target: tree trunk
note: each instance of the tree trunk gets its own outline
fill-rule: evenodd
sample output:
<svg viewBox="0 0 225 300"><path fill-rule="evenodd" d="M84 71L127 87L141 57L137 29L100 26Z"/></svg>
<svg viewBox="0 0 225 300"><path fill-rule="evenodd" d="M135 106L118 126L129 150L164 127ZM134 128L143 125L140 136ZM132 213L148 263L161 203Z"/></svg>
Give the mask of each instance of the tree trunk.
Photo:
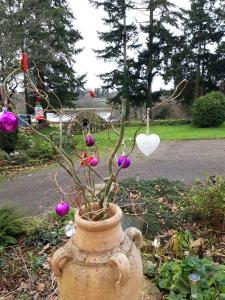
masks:
<svg viewBox="0 0 225 300"><path fill-rule="evenodd" d="M195 99L202 95L202 93L201 88L202 90L201 78L202 72L200 72L204 70L201 70L201 65L202 47L202 40L200 37L198 45L198 49L197 60L196 73L195 82L194 95L194 99ZM198 33L201 38L202 35L202 26L200 23L199 31Z"/></svg>
<svg viewBox="0 0 225 300"><path fill-rule="evenodd" d="M0 61L1 66L1 70L0 77L1 81L3 82L5 78L5 61L4 54L3 39L4 37L2 33L1 34L0 49L1 55L0 53L0 57L1 63Z"/></svg>
<svg viewBox="0 0 225 300"><path fill-rule="evenodd" d="M205 54L206 46L204 43L203 48L203 54L202 67L201 82L201 96L205 94L205 81L204 83L205 77Z"/></svg>
<svg viewBox="0 0 225 300"><path fill-rule="evenodd" d="M149 3L149 50L148 48L149 52L148 71L148 85L147 96L146 109L148 108L152 108L152 82L153 64L153 53L152 49L153 45L153 35L154 17L154 4L153 0L150 0ZM150 109L150 116L152 119L152 114Z"/></svg>
<svg viewBox="0 0 225 300"><path fill-rule="evenodd" d="M138 109L137 105L134 104L133 109L134 113L133 113L135 121L136 120L138 120Z"/></svg>
<svg viewBox="0 0 225 300"><path fill-rule="evenodd" d="M200 65L198 62L197 66L195 80L194 95L194 99L197 99L200 95L200 86L201 74L200 69Z"/></svg>
<svg viewBox="0 0 225 300"><path fill-rule="evenodd" d="M126 23L126 0L124 0L123 20L123 47L124 65L123 83L123 98L127 100L126 109L126 120L128 119L130 112L130 103L128 97L128 92L127 75L127 40Z"/></svg>

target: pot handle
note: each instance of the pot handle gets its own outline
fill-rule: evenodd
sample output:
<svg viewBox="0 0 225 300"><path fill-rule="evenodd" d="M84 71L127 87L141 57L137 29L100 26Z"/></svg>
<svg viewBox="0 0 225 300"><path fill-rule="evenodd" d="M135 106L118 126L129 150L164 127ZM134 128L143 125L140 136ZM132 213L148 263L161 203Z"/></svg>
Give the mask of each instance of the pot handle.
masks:
<svg viewBox="0 0 225 300"><path fill-rule="evenodd" d="M73 251L67 247L61 247L55 252L52 258L51 265L52 263L52 268L55 275L55 276L59 277L62 275L62 271L66 262L70 259L72 259L73 255Z"/></svg>
<svg viewBox="0 0 225 300"><path fill-rule="evenodd" d="M110 265L117 270L118 274L118 279L116 282L116 284L124 284L127 282L130 271L130 265L129 261L126 256L122 253L118 253L114 255L113 255L109 262Z"/></svg>
<svg viewBox="0 0 225 300"><path fill-rule="evenodd" d="M136 246L136 247L140 249L142 247L143 243L143 239L141 231L134 227L129 227L131 228L126 229L126 235L133 241Z"/></svg>

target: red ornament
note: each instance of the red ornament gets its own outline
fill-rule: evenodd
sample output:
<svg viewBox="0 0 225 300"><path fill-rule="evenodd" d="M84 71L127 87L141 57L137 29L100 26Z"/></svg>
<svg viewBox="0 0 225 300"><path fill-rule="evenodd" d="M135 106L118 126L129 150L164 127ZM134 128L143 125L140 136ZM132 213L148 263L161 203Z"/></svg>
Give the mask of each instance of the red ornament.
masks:
<svg viewBox="0 0 225 300"><path fill-rule="evenodd" d="M80 163L81 166L84 167L89 166L93 158L94 157L85 157L85 159L84 157Z"/></svg>
<svg viewBox="0 0 225 300"><path fill-rule="evenodd" d="M27 55L24 51L22 54L21 65L23 69L24 73L28 73L28 62Z"/></svg>
<svg viewBox="0 0 225 300"><path fill-rule="evenodd" d="M94 100L95 97L96 99L96 95L95 91L90 90L88 93L90 97Z"/></svg>
<svg viewBox="0 0 225 300"><path fill-rule="evenodd" d="M40 121L45 119L44 112L42 105L40 104L41 100L41 99L38 95L36 98L35 113L35 117L37 121Z"/></svg>

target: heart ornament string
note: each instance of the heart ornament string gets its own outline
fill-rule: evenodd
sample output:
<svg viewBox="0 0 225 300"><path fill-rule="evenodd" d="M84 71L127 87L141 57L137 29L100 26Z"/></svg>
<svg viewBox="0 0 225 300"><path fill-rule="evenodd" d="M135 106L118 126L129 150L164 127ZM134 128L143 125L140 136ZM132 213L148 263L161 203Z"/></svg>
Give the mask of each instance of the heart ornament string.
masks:
<svg viewBox="0 0 225 300"><path fill-rule="evenodd" d="M136 142L137 146L141 153L148 157L149 156L154 152L156 151L160 144L160 137L156 134L150 134L150 108L148 108L147 111L147 117L146 119L147 123L146 130L146 134L141 134L137 135L136 140Z"/></svg>

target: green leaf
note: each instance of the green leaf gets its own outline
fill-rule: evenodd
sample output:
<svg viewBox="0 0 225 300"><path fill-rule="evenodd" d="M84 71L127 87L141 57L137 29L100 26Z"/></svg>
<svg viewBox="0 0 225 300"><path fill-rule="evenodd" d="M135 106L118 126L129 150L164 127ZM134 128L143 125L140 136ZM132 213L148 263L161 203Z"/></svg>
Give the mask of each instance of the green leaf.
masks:
<svg viewBox="0 0 225 300"><path fill-rule="evenodd" d="M181 277L177 279L174 284L175 290L182 294L186 295L186 294L190 293L190 288L188 284L189 283L187 283L183 280L185 279Z"/></svg>
<svg viewBox="0 0 225 300"><path fill-rule="evenodd" d="M172 291L173 292L169 292L171 293L169 294L167 299L170 300L184 300L187 298L182 295L178 294L176 294Z"/></svg>

